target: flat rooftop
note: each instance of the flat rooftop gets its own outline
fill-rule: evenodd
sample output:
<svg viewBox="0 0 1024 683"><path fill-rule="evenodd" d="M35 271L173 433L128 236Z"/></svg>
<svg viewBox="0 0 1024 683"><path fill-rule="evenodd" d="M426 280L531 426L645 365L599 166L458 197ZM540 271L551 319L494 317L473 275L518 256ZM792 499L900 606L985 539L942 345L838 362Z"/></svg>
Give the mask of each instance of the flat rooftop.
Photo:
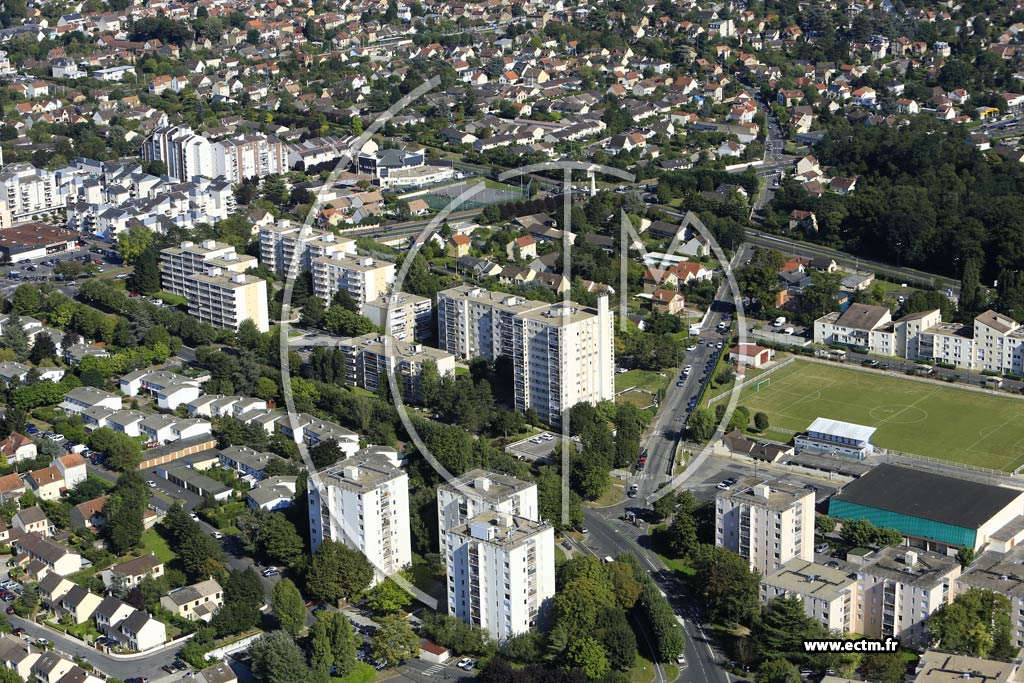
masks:
<svg viewBox="0 0 1024 683"><path fill-rule="evenodd" d="M1011 489L888 464L881 464L846 486L831 499L970 529L978 529L995 515L1024 496L1024 492Z"/></svg>
<svg viewBox="0 0 1024 683"><path fill-rule="evenodd" d="M788 509L795 503L806 497L810 497L812 506L815 492L776 481L765 481L759 478L747 477L738 482L732 489L718 493L717 498L727 499L735 502L764 507L771 510L782 511ZM768 493L767 497L758 494L754 489L762 484L768 485Z"/></svg>
<svg viewBox="0 0 1024 683"><path fill-rule="evenodd" d="M917 665L915 683L962 683L968 679L973 683L1005 683L1016 677L1017 664L1013 663L946 653L929 650L923 653Z"/></svg>
<svg viewBox="0 0 1024 683"><path fill-rule="evenodd" d="M444 484L441 488L448 491L457 491L466 496L492 503L499 503L508 499L512 496L535 486L534 482L522 480L512 476L488 471L477 467L468 471L455 479L450 483Z"/></svg>
<svg viewBox="0 0 1024 683"><path fill-rule="evenodd" d="M471 284L465 284L438 292L439 300L441 296L453 299L462 299L481 302L479 303L513 313L522 313L549 306L547 303L527 299L521 296L507 293L488 290Z"/></svg>
<svg viewBox="0 0 1024 683"><path fill-rule="evenodd" d="M0 248L17 253L57 243L75 241L79 240L79 234L73 231L55 227L39 222L14 226L0 230Z"/></svg>
<svg viewBox="0 0 1024 683"><path fill-rule="evenodd" d="M526 518L487 511L469 520L465 524L451 529L454 534L486 542L504 549L511 549L525 542L537 534L552 528L547 522L530 520Z"/></svg>
<svg viewBox="0 0 1024 683"><path fill-rule="evenodd" d="M959 578L958 582L964 586L990 590L1014 598L1024 598L1024 548L1019 547L1006 554L989 551L981 554Z"/></svg>
<svg viewBox="0 0 1024 683"><path fill-rule="evenodd" d="M852 585L856 583L856 579L847 572L797 558L793 558L784 564L776 571L762 579L763 584L784 590L789 593L796 594L830 602L840 597L849 590Z"/></svg>
<svg viewBox="0 0 1024 683"><path fill-rule="evenodd" d="M960 566L956 559L934 553L906 547L885 547L867 557L868 562L859 572L913 586L928 589L942 582L949 571ZM907 558L909 552L915 553L916 559L913 565L908 563Z"/></svg>

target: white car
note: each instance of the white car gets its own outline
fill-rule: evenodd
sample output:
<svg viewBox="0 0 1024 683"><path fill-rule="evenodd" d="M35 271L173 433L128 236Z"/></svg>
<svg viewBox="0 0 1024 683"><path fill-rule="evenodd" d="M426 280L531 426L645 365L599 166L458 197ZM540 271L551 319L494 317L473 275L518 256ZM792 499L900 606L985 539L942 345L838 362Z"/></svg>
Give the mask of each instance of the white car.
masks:
<svg viewBox="0 0 1024 683"><path fill-rule="evenodd" d="M212 534L213 538L217 539L219 540L223 538L223 534L219 532L215 531Z"/></svg>
<svg viewBox="0 0 1024 683"><path fill-rule="evenodd" d="M473 661L472 659L467 657L460 660L456 665L458 668L462 669L467 665Z"/></svg>
<svg viewBox="0 0 1024 683"><path fill-rule="evenodd" d="M152 480L147 480L147 486L150 488L156 488L157 484Z"/></svg>
<svg viewBox="0 0 1024 683"><path fill-rule="evenodd" d="M677 664L681 666L686 664L686 661L684 656L683 655L679 655L676 659Z"/></svg>
<svg viewBox="0 0 1024 683"><path fill-rule="evenodd" d="M693 351L697 349L697 345L691 345L685 348L688 351Z"/></svg>
<svg viewBox="0 0 1024 683"><path fill-rule="evenodd" d="M687 365L683 368L683 372L685 373L689 373L691 370L692 372L692 365Z"/></svg>

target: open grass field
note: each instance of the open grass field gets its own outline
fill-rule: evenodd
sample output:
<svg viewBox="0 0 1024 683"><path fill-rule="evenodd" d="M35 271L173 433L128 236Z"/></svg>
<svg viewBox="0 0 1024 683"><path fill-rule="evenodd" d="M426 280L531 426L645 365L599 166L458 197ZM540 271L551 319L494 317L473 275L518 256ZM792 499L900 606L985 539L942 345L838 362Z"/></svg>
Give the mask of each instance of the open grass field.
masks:
<svg viewBox="0 0 1024 683"><path fill-rule="evenodd" d="M767 385L753 379L742 391L740 403L754 413L761 410L770 417L769 437L788 441L794 432L802 431L818 416L877 427L873 442L878 446L965 464L1010 471L1024 463L1024 402L1018 399L974 392L949 384L918 381L799 360L771 375Z"/></svg>

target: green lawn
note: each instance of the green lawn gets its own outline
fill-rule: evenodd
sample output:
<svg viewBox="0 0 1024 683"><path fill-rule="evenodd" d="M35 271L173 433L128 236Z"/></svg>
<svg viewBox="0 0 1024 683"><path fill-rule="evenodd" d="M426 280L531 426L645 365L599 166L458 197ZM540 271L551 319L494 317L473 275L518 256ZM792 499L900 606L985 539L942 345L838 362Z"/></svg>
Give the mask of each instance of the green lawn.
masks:
<svg viewBox="0 0 1024 683"><path fill-rule="evenodd" d="M674 370L661 373L645 370L632 370L615 376L615 388L617 392L623 391L630 388L635 388L656 393L667 386L669 381L674 375Z"/></svg>
<svg viewBox="0 0 1024 683"><path fill-rule="evenodd" d="M163 563L168 563L175 559L176 555L169 547L167 543L153 528L144 532L142 539L144 553L154 553Z"/></svg>
<svg viewBox="0 0 1024 683"><path fill-rule="evenodd" d="M167 304L172 306L187 305L188 301L185 297L161 290L154 294L153 297L159 299Z"/></svg>
<svg viewBox="0 0 1024 683"><path fill-rule="evenodd" d="M877 427L873 441L878 446L951 461L1006 471L1011 471L1024 463L1024 404L1018 399L978 393L940 382L923 382L841 367L799 360L772 374L767 385L749 384L742 391L740 403L753 412L767 412L771 425L766 436L787 442L795 432L804 430L817 416Z"/></svg>

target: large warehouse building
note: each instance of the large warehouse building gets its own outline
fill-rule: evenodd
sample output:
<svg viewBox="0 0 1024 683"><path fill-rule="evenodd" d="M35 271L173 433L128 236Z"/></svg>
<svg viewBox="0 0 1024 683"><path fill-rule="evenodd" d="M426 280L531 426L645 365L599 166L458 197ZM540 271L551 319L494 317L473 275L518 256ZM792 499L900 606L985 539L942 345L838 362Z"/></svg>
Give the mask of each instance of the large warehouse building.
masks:
<svg viewBox="0 0 1024 683"><path fill-rule="evenodd" d="M1003 537L1009 534L1015 536L1011 543L1024 538L1024 492L883 463L844 487L829 503L829 515L840 520L868 520L877 526L897 529L907 537L910 545L949 554L955 553L962 545L979 551L992 541L1005 542Z"/></svg>
<svg viewBox="0 0 1024 683"><path fill-rule="evenodd" d="M0 233L0 262L9 263L16 263L45 257L52 254L77 249L80 237L77 232L51 226L41 223L30 223L3 229Z"/></svg>

